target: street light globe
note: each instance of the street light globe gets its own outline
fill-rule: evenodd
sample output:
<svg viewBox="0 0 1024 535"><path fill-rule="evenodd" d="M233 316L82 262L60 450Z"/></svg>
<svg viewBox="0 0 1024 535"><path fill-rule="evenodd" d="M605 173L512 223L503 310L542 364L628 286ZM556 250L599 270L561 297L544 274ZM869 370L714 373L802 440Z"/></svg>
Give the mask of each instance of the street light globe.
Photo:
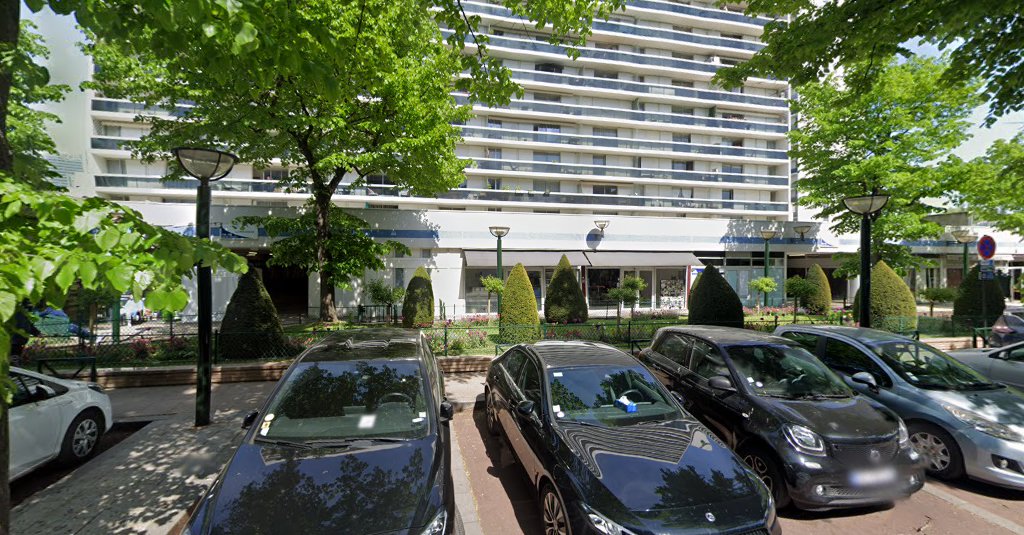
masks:
<svg viewBox="0 0 1024 535"><path fill-rule="evenodd" d="M493 237L501 238L507 235L509 231L509 227L501 226L492 226L488 228Z"/></svg>
<svg viewBox="0 0 1024 535"><path fill-rule="evenodd" d="M192 177L202 180L215 181L221 179L229 173L238 159L235 155L218 150L192 147L179 147L172 150L182 168Z"/></svg>
<svg viewBox="0 0 1024 535"><path fill-rule="evenodd" d="M780 233L773 228L764 228L760 230L761 237L765 240L770 240L776 238Z"/></svg>
<svg viewBox="0 0 1024 535"><path fill-rule="evenodd" d="M800 234L802 239L804 234L808 233L814 226L810 224L799 224L801 225L796 225L792 228L796 233Z"/></svg>
<svg viewBox="0 0 1024 535"><path fill-rule="evenodd" d="M872 215L882 210L889 200L890 196L882 194L875 194L871 195L844 198L843 201L848 210L860 215Z"/></svg>
<svg viewBox="0 0 1024 535"><path fill-rule="evenodd" d="M958 243L965 244L973 242L977 239L977 235L973 233L970 228L960 228L952 231L951 233L954 238Z"/></svg>
<svg viewBox="0 0 1024 535"><path fill-rule="evenodd" d="M595 220L594 223L597 228L603 233L603 231L607 228L609 224L609 220Z"/></svg>

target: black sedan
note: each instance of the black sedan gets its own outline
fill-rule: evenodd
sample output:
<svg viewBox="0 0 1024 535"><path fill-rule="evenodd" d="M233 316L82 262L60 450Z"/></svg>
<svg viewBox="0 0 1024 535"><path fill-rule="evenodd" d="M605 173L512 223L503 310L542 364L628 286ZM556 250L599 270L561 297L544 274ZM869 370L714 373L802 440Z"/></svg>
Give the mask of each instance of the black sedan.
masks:
<svg viewBox="0 0 1024 535"><path fill-rule="evenodd" d="M612 534L681 533L780 534L772 498L763 484L713 434L692 418L641 364L632 357L607 345L585 342L541 342L534 345L516 345L492 363L485 386L488 428L495 435L501 432L538 493L546 534Z"/></svg>
<svg viewBox="0 0 1024 535"><path fill-rule="evenodd" d="M394 329L364 329L334 334L302 354L286 372L261 413L251 412L244 421L250 428L239 447L193 514L185 534L288 534L340 533L438 535L451 532L455 519L450 464L449 421L453 408L443 397L443 379L433 355L419 332Z"/></svg>

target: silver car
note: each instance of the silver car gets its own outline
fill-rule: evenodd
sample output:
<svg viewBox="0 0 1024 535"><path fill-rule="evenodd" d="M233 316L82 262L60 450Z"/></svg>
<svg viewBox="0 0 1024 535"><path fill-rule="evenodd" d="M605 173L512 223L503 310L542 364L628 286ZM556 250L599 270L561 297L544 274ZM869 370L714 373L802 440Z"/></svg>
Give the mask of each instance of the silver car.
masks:
<svg viewBox="0 0 1024 535"><path fill-rule="evenodd" d="M948 353L953 357L994 381L1000 382L1024 390L1024 341L1007 347L959 350Z"/></svg>
<svg viewBox="0 0 1024 535"><path fill-rule="evenodd" d="M942 352L918 341L877 330L834 326L803 326L793 325L776 328L775 334L791 339L807 347L857 391L887 406L906 422L913 446L929 459L928 474L945 479L955 479L964 475L1001 486L1024 489L1024 394L1013 388L994 382Z"/></svg>

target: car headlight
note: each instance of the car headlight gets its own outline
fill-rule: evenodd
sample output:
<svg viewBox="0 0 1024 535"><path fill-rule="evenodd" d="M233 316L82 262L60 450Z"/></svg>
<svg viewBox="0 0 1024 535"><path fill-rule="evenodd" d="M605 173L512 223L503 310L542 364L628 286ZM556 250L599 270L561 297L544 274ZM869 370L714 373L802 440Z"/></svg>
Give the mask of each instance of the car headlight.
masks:
<svg viewBox="0 0 1024 535"><path fill-rule="evenodd" d="M908 429L902 419L898 419L898 435L899 445L902 447L907 447L909 443L909 433Z"/></svg>
<svg viewBox="0 0 1024 535"><path fill-rule="evenodd" d="M1024 441L1024 437L1009 427L990 420L977 413L951 405L943 405L943 408L956 418L977 430L1000 439L1019 442Z"/></svg>
<svg viewBox="0 0 1024 535"><path fill-rule="evenodd" d="M819 435L808 428L803 426L787 424L783 426L785 436L791 445L798 451L807 455L822 456L826 455L824 442Z"/></svg>
<svg viewBox="0 0 1024 535"><path fill-rule="evenodd" d="M445 531L447 516L446 510L442 509L425 528L421 533L423 535L442 535Z"/></svg>
<svg viewBox="0 0 1024 535"><path fill-rule="evenodd" d="M589 520L596 530L607 535L634 535L632 532L603 515L584 505Z"/></svg>

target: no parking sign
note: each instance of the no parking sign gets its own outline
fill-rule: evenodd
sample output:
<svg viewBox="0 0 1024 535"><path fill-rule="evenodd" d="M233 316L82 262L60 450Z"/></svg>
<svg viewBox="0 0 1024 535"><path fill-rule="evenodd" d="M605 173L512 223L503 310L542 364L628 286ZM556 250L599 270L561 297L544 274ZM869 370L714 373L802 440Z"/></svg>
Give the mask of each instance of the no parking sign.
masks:
<svg viewBox="0 0 1024 535"><path fill-rule="evenodd" d="M995 256L996 250L996 244L995 239L988 235L984 235L977 241L977 250L980 257L985 260L990 260Z"/></svg>

